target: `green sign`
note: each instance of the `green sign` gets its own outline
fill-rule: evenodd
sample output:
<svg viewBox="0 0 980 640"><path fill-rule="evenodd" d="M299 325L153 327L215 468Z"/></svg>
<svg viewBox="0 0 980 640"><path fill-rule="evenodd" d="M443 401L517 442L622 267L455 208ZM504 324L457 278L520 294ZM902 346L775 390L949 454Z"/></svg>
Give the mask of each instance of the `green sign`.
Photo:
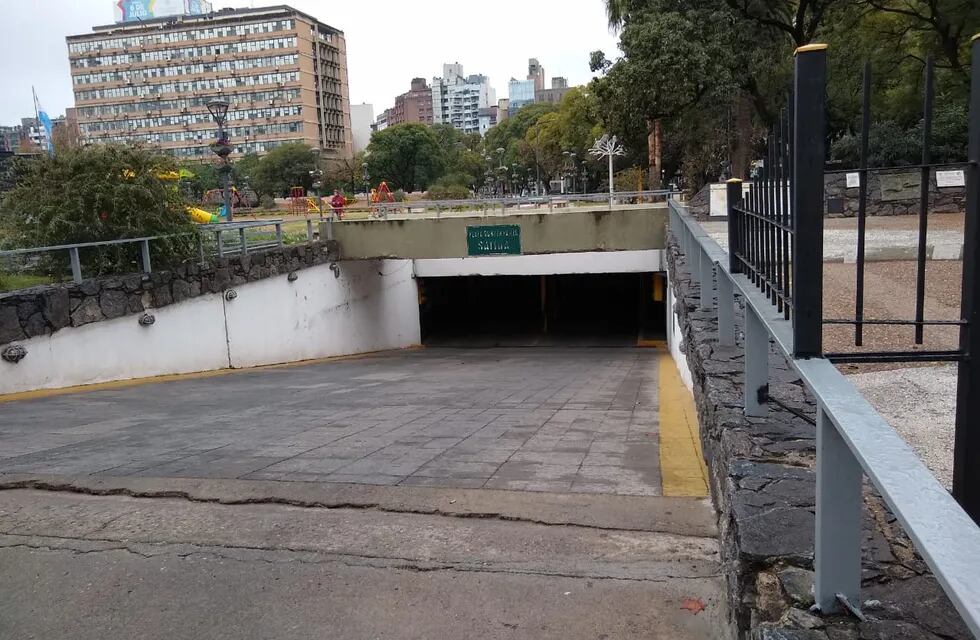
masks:
<svg viewBox="0 0 980 640"><path fill-rule="evenodd" d="M516 225L491 225L489 226L467 226L467 241L468 255L472 256L489 255L521 255L520 227Z"/></svg>

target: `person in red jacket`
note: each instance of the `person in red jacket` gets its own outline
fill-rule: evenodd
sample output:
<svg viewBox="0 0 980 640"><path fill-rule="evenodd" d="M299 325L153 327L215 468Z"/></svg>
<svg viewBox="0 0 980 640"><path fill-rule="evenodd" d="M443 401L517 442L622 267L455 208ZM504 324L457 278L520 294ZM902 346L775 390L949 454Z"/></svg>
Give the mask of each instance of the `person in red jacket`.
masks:
<svg viewBox="0 0 980 640"><path fill-rule="evenodd" d="M330 200L330 204L333 211L338 220L343 219L344 208L346 205L346 199L338 190L334 190L334 194Z"/></svg>

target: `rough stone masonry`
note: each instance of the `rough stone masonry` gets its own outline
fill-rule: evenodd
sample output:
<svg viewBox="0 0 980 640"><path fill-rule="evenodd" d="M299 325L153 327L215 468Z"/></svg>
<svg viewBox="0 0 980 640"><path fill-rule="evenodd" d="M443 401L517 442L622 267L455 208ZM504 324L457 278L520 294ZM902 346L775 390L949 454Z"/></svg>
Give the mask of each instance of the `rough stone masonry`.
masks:
<svg viewBox="0 0 980 640"><path fill-rule="evenodd" d="M75 327L146 311L204 295L222 292L232 287L338 260L339 252L336 241L327 241L273 248L265 251L224 258L215 258L203 264L185 263L173 269L88 280L78 283L46 285L0 295L0 346L20 340L51 334L65 327Z"/></svg>
<svg viewBox="0 0 980 640"><path fill-rule="evenodd" d="M972 638L970 633L897 522L871 486L866 483L862 592L864 621L842 616L819 617L810 611L812 602L815 507L815 404L785 359L770 345L770 414L764 418L749 418L743 414L743 346L723 347L717 343L717 319L714 311L698 311L699 285L690 275L675 239L670 237L668 248L669 275L677 302L675 307L683 332L683 348L692 374L704 452L708 463L713 496L719 513L731 611L741 637L753 640L883 640ZM741 332L741 314L737 313L737 332Z"/></svg>

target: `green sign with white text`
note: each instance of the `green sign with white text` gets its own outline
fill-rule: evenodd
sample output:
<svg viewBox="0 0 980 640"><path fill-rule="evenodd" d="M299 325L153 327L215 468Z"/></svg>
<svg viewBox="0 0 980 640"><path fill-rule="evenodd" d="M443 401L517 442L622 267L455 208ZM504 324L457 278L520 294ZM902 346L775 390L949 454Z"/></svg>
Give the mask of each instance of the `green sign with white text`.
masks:
<svg viewBox="0 0 980 640"><path fill-rule="evenodd" d="M469 256L494 255L521 255L520 227L516 225L489 225L485 226L467 226L467 247Z"/></svg>

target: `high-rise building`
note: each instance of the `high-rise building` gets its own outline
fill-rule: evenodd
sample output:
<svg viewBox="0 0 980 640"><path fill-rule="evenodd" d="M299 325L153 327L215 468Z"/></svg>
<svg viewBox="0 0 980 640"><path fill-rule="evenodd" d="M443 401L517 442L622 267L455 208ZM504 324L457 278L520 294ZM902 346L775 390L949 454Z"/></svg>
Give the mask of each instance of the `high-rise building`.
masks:
<svg viewBox="0 0 980 640"><path fill-rule="evenodd" d="M567 79L563 77L553 77L551 80L551 88L535 91L535 102L541 102L555 104L560 103L563 98L570 90Z"/></svg>
<svg viewBox="0 0 980 640"><path fill-rule="evenodd" d="M528 66L528 74L527 79L534 81L534 91L539 91L545 89L545 71L544 69L536 58L530 58Z"/></svg>
<svg viewBox="0 0 980 640"><path fill-rule="evenodd" d="M327 157L348 157L353 153L345 40L343 32L289 6L251 9L225 9L205 15L180 15L94 27L91 33L67 37L80 134L86 142L140 142L157 146L181 158L209 158L216 128L206 103L219 97L230 103L226 126L235 154L263 153L284 143L305 143L320 150Z"/></svg>
<svg viewBox="0 0 980 640"><path fill-rule="evenodd" d="M496 103L496 93L489 83L489 79L483 75L471 75L464 78L462 65L457 63L443 65L443 77L434 77L432 88L433 124L448 124L465 133L480 133L479 111Z"/></svg>
<svg viewBox="0 0 980 640"><path fill-rule="evenodd" d="M517 80L512 78L509 83L509 115L512 116L522 107L535 101L535 83L533 79L523 80Z"/></svg>
<svg viewBox="0 0 980 640"><path fill-rule="evenodd" d="M433 124L432 90L424 78L414 78L411 82L411 87L409 91L396 97L395 105L388 120L389 125L405 123L420 123L429 125Z"/></svg>
<svg viewBox="0 0 980 640"><path fill-rule="evenodd" d="M372 127L375 121L373 105L365 103L358 105L351 105L351 122L353 146L354 154L366 149L370 141L372 131Z"/></svg>

